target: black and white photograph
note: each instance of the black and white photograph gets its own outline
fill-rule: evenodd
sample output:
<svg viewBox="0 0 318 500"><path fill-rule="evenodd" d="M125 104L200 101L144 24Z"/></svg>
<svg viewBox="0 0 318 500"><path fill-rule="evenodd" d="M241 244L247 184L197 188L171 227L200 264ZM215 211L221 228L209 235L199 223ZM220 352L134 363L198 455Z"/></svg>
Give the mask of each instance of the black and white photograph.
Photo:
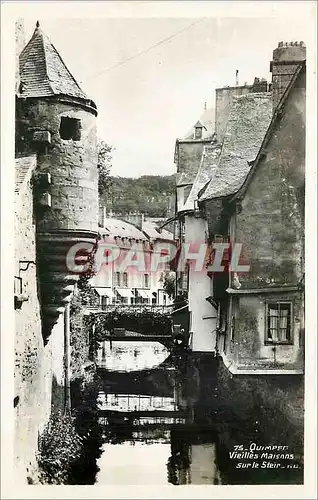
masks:
<svg viewBox="0 0 318 500"><path fill-rule="evenodd" d="M316 379L316 246L311 240L317 233L315 214L316 198L316 1L230 2L129 2L2 2L6 20L2 36L2 199L2 297L2 432L6 444L2 446L3 475L8 483L3 498L53 498L47 489L58 498L124 498L119 492L126 488L125 498L233 498L261 498L261 487L270 488L267 498L315 498Z"/></svg>

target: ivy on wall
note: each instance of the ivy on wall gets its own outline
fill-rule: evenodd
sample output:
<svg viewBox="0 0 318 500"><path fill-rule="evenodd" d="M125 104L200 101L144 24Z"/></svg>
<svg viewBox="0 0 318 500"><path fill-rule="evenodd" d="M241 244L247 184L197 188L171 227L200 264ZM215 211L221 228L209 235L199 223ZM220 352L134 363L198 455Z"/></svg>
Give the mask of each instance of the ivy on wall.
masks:
<svg viewBox="0 0 318 500"><path fill-rule="evenodd" d="M115 328L122 328L129 331L133 331L141 334L162 335L170 335L172 331L172 322L170 314L158 311L153 311L145 309L138 310L123 306L118 306L118 308L89 315L85 317L85 323L88 329L95 325L95 331L94 336L97 342L105 340L109 332L113 332Z"/></svg>

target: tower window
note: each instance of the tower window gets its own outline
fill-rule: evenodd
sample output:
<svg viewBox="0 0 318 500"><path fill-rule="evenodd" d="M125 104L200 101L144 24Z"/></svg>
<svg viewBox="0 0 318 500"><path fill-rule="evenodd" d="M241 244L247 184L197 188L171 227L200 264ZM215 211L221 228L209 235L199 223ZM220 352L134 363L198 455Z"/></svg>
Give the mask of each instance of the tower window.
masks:
<svg viewBox="0 0 318 500"><path fill-rule="evenodd" d="M64 140L69 140L80 141L81 137L81 121L78 119L66 117L61 117L60 127L59 134L60 132L60 137Z"/></svg>

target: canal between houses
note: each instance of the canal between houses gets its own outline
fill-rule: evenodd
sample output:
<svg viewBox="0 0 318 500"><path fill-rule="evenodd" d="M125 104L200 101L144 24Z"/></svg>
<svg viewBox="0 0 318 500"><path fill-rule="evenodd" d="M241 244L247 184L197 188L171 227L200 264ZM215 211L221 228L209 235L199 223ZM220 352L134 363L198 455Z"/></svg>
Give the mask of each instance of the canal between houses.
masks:
<svg viewBox="0 0 318 500"><path fill-rule="evenodd" d="M186 484L205 485L234 484L301 484L302 478L300 469L291 471L284 469L238 470L237 463L251 460L237 460L229 455L234 452L233 443L239 444L257 440L258 445L262 442L257 425L257 416L252 420L256 427L251 430L251 420L247 425L245 416L231 415L231 409L220 406L216 376L216 360L210 354L197 361L188 353L173 357L164 346L155 342L131 342L102 343L96 358L99 383L98 404L103 441L101 455L97 460L97 472L95 482L100 485L162 485L167 484L182 485Z"/></svg>

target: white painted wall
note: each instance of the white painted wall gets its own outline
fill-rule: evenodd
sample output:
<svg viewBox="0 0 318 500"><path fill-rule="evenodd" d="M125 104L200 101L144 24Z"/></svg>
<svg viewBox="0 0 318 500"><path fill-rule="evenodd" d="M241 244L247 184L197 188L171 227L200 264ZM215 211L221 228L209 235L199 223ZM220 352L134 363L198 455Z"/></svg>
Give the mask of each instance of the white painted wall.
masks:
<svg viewBox="0 0 318 500"><path fill-rule="evenodd" d="M208 277L205 267L200 271L196 271L190 268L189 279L189 288L188 293L190 317L190 331L192 334L191 347L193 351L200 352L211 352L215 350L216 340L216 334L217 310L205 299L212 295L212 280ZM206 229L206 220L192 216L186 216L185 221L185 242L199 242L204 243L204 237Z"/></svg>

